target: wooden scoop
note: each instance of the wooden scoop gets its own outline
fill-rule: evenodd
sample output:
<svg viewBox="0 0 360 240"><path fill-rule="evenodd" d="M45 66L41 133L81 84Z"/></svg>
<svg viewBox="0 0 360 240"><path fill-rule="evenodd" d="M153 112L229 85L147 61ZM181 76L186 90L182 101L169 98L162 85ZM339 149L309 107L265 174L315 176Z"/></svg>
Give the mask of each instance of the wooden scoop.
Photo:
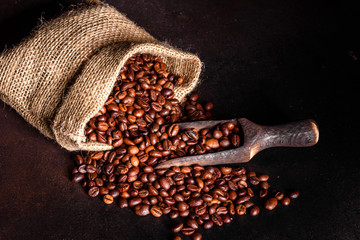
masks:
<svg viewBox="0 0 360 240"><path fill-rule="evenodd" d="M314 120L309 119L276 126L262 126L254 123L244 118L237 119L212 121L202 121L178 123L180 129L195 128L199 130L203 128L211 128L218 124L229 122L234 122L238 121L243 130L243 144L238 148L205 154L181 157L172 159L157 165L155 169L169 168L173 166L183 166L200 165L204 166L211 165L227 164L242 163L250 161L257 153L267 148L276 147L302 147L313 146L318 142L319 136L319 132L318 127Z"/></svg>

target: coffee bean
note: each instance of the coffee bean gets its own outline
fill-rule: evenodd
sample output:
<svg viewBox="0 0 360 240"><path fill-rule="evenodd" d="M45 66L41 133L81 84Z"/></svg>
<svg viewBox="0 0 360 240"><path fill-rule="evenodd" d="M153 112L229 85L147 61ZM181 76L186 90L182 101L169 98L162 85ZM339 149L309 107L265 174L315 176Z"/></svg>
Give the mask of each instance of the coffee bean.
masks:
<svg viewBox="0 0 360 240"><path fill-rule="evenodd" d="M149 212L150 206L145 204L140 204L142 205L137 205L134 209L136 214L140 216L146 216L150 214L150 210Z"/></svg>
<svg viewBox="0 0 360 240"><path fill-rule="evenodd" d="M291 192L289 196L291 197L289 198L295 199L299 197L299 191L295 191Z"/></svg>
<svg viewBox="0 0 360 240"><path fill-rule="evenodd" d="M159 182L162 188L166 190L168 190L170 187L170 183L168 179L169 178L163 177L159 179Z"/></svg>
<svg viewBox="0 0 360 240"><path fill-rule="evenodd" d="M246 214L246 207L243 205L240 204L236 206L236 212L238 215L242 215Z"/></svg>
<svg viewBox="0 0 360 240"><path fill-rule="evenodd" d="M84 178L84 174L82 173L77 173L75 174L74 174L72 178L72 182L77 183L81 182Z"/></svg>
<svg viewBox="0 0 360 240"><path fill-rule="evenodd" d="M134 197L136 198L133 198L128 201L128 205L131 207L133 207L139 205L142 201L143 200L139 197Z"/></svg>
<svg viewBox="0 0 360 240"><path fill-rule="evenodd" d="M120 198L119 201L119 206L120 208L124 208L128 207L128 203L126 199L122 198Z"/></svg>
<svg viewBox="0 0 360 240"><path fill-rule="evenodd" d="M96 167L92 166L93 165L88 165L86 168L86 172L89 173L95 173L96 171Z"/></svg>
<svg viewBox="0 0 360 240"><path fill-rule="evenodd" d="M239 135L238 135L235 134L231 136L231 142L234 147L238 147L240 144L240 139Z"/></svg>
<svg viewBox="0 0 360 240"><path fill-rule="evenodd" d="M172 124L169 128L167 132L170 137L173 137L178 134L179 130L179 126L176 124Z"/></svg>
<svg viewBox="0 0 360 240"><path fill-rule="evenodd" d="M290 204L290 198L286 197L284 197L281 201L282 205L287 206Z"/></svg>
<svg viewBox="0 0 360 240"><path fill-rule="evenodd" d="M93 187L89 189L88 194L89 196L94 197L98 196L100 192L99 188L97 187Z"/></svg>
<svg viewBox="0 0 360 240"><path fill-rule="evenodd" d="M110 195L106 194L105 196L104 194L103 201L107 204L112 204L113 202L113 197Z"/></svg>
<svg viewBox="0 0 360 240"><path fill-rule="evenodd" d="M186 225L194 229L198 229L198 224L196 220L190 218L186 220Z"/></svg>
<svg viewBox="0 0 360 240"><path fill-rule="evenodd" d="M204 221L203 227L206 229L211 229L213 226L213 222L210 220L206 220L208 221Z"/></svg>
<svg viewBox="0 0 360 240"><path fill-rule="evenodd" d="M178 210L182 212L187 210L189 207L189 205L185 202L178 202L177 206Z"/></svg>
<svg viewBox="0 0 360 240"><path fill-rule="evenodd" d="M216 213L212 215L211 218L212 222L217 225L220 226L224 225L223 224L222 218Z"/></svg>
<svg viewBox="0 0 360 240"><path fill-rule="evenodd" d="M161 209L157 206L152 206L150 210L150 213L155 217L159 217L163 214L162 213Z"/></svg>
<svg viewBox="0 0 360 240"><path fill-rule="evenodd" d="M192 239L195 240L201 240L202 238L202 234L198 232L196 232L192 235Z"/></svg>
<svg viewBox="0 0 360 240"><path fill-rule="evenodd" d="M260 188L264 189L268 189L269 187L269 186L268 182L264 181L261 181L259 185L260 187Z"/></svg>
<svg viewBox="0 0 360 240"><path fill-rule="evenodd" d="M263 189L263 188L259 190L259 194L260 198L263 198L267 195L268 191L267 189Z"/></svg>
<svg viewBox="0 0 360 240"><path fill-rule="evenodd" d="M268 175L262 174L263 175L259 175L258 177L260 181L268 181L269 177Z"/></svg>
<svg viewBox="0 0 360 240"><path fill-rule="evenodd" d="M252 206L250 209L250 215L253 216L257 216L259 214L260 210L261 209L257 206Z"/></svg>
<svg viewBox="0 0 360 240"><path fill-rule="evenodd" d="M195 231L196 230L190 227L183 227L181 231L183 235L189 236L190 235L194 234Z"/></svg>
<svg viewBox="0 0 360 240"><path fill-rule="evenodd" d="M281 200L284 198L284 194L280 192L278 192L275 194L275 198L280 201Z"/></svg>
<svg viewBox="0 0 360 240"><path fill-rule="evenodd" d="M207 139L205 143L206 145L213 149L219 148L220 146L218 140L214 138L209 138L211 139Z"/></svg>
<svg viewBox="0 0 360 240"><path fill-rule="evenodd" d="M172 232L176 233L180 232L183 228L183 223L180 223L176 224L174 227L173 225Z"/></svg>
<svg viewBox="0 0 360 240"><path fill-rule="evenodd" d="M277 206L278 202L279 201L275 198L272 198L268 199L265 203L265 208L268 210L272 210Z"/></svg>

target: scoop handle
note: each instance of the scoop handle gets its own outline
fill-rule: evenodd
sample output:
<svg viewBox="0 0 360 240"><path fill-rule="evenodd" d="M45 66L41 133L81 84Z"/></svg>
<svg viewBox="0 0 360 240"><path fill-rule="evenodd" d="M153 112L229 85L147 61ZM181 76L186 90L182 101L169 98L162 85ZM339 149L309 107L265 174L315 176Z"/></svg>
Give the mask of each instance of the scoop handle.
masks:
<svg viewBox="0 0 360 240"><path fill-rule="evenodd" d="M293 122L281 125L273 126L263 126L247 122L246 124L247 119L239 119L240 123L243 122L245 138L247 130L249 132L248 136L250 137L247 142L252 150L253 155L262 150L273 147L304 147L311 146L315 145L318 141L319 137L319 132L318 127L315 121L311 119Z"/></svg>

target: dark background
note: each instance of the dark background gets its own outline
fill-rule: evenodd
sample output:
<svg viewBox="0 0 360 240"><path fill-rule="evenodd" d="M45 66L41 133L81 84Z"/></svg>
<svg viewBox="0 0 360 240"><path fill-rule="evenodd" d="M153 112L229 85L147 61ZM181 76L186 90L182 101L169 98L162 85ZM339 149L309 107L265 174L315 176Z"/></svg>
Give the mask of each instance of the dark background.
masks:
<svg viewBox="0 0 360 240"><path fill-rule="evenodd" d="M355 6L344 1L294 1L277 0L265 1L208 1L125 0L106 2L114 6L157 38L179 48L199 55L205 66L197 89L202 100L215 102L214 113L218 119L245 117L261 124L269 125L310 118L318 123L320 130L320 140L316 146L308 148L285 148L269 149L256 156L246 167L272 176L269 184L284 192L299 188L301 196L288 207L281 206L271 212L263 210L258 217L235 216L232 223L205 231L201 230L205 239L360 239L360 184L358 142L358 83L360 79L360 39L356 35L359 31L358 10ZM71 170L74 165L71 153L63 149L52 140L47 139L27 123L10 106L0 103L0 239L172 239L170 228L174 221L167 218L138 217L129 209L121 209L115 204L107 206L98 198L92 199L82 190L81 186L70 181ZM43 20L48 20L78 1L60 0L1 0L0 5L0 49L9 48L28 35L31 30Z"/></svg>

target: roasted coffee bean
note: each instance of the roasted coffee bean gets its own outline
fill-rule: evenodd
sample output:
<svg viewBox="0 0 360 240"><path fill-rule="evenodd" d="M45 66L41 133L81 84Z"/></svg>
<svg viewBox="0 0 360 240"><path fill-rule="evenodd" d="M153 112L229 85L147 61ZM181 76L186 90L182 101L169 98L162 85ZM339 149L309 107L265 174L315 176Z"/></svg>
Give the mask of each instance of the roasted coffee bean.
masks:
<svg viewBox="0 0 360 240"><path fill-rule="evenodd" d="M291 197L289 198L295 199L299 197L299 191L295 191L291 192L289 196Z"/></svg>
<svg viewBox="0 0 360 240"><path fill-rule="evenodd" d="M198 224L196 220L190 218L186 220L186 225L194 229L198 229Z"/></svg>
<svg viewBox="0 0 360 240"><path fill-rule="evenodd" d="M205 142L205 144L209 147L213 149L219 148L220 147L219 142L218 140L214 138L209 138L211 139L207 139Z"/></svg>
<svg viewBox="0 0 360 240"><path fill-rule="evenodd" d="M107 204L112 204L113 202L113 197L110 195L106 194L105 196L104 194L103 201Z"/></svg>
<svg viewBox="0 0 360 240"><path fill-rule="evenodd" d="M177 205L178 210L182 212L187 210L189 207L189 205L185 202L178 202Z"/></svg>
<svg viewBox="0 0 360 240"><path fill-rule="evenodd" d="M261 181L259 185L260 188L264 189L268 189L269 187L269 186L268 182L264 181Z"/></svg>
<svg viewBox="0 0 360 240"><path fill-rule="evenodd" d="M236 206L236 212L238 215L242 215L246 214L246 207L243 205L240 204Z"/></svg>
<svg viewBox="0 0 360 240"><path fill-rule="evenodd" d="M278 202L279 201L275 198L272 198L268 199L265 203L265 208L268 210L272 210L277 206Z"/></svg>
<svg viewBox="0 0 360 240"><path fill-rule="evenodd" d="M190 227L183 227L181 231L183 235L189 236L190 235L194 234L195 231L196 230Z"/></svg>
<svg viewBox="0 0 360 240"><path fill-rule="evenodd" d="M257 185L261 182L260 181L256 176L251 176L249 180L249 182L253 185Z"/></svg>
<svg viewBox="0 0 360 240"><path fill-rule="evenodd" d="M240 139L239 135L234 134L234 135L231 136L231 142L234 147L236 147L240 146Z"/></svg>
<svg viewBox="0 0 360 240"><path fill-rule="evenodd" d="M286 197L285 197L281 200L281 204L285 206L288 206L290 203L290 198Z"/></svg>
<svg viewBox="0 0 360 240"><path fill-rule="evenodd" d="M223 224L222 218L216 213L211 216L211 221L212 219L213 223L219 226L222 226Z"/></svg>
<svg viewBox="0 0 360 240"><path fill-rule="evenodd" d="M222 221L227 224L231 222L231 218L227 215L221 215Z"/></svg>
<svg viewBox="0 0 360 240"><path fill-rule="evenodd" d="M150 213L155 217L159 217L163 214L162 213L161 209L157 206L152 206L150 210Z"/></svg>
<svg viewBox="0 0 360 240"><path fill-rule="evenodd" d="M172 232L176 233L180 232L183 228L184 224L183 223L180 223L176 224L174 227L173 225Z"/></svg>
<svg viewBox="0 0 360 240"><path fill-rule="evenodd" d="M97 168L91 165L88 165L86 168L86 172L89 173L95 173L97 169L95 169Z"/></svg>
<svg viewBox="0 0 360 240"><path fill-rule="evenodd" d="M267 189L261 189L260 188L259 193L260 198L263 198L267 195L268 191Z"/></svg>
<svg viewBox="0 0 360 240"><path fill-rule="evenodd" d="M97 187L93 187L89 189L88 194L89 196L94 197L98 196L100 192L99 188Z"/></svg>
<svg viewBox="0 0 360 240"><path fill-rule="evenodd" d="M130 199L128 202L129 206L132 207L139 205L142 201L143 200L139 197L137 197Z"/></svg>
<svg viewBox="0 0 360 240"><path fill-rule="evenodd" d="M275 197L276 199L280 201L281 200L284 198L284 194L280 192L276 192Z"/></svg>
<svg viewBox="0 0 360 240"><path fill-rule="evenodd" d="M262 174L263 175L259 175L258 177L260 181L268 181L269 177L268 175Z"/></svg>
<svg viewBox="0 0 360 240"><path fill-rule="evenodd" d="M150 214L150 206L145 204L140 204L142 205L137 205L134 209L136 214L140 216L146 216Z"/></svg>
<svg viewBox="0 0 360 240"><path fill-rule="evenodd" d="M169 128L167 132L169 136L169 137L173 137L177 135L179 131L179 126L176 124L172 124Z"/></svg>
<svg viewBox="0 0 360 240"><path fill-rule="evenodd" d="M197 197L195 198L191 198L188 202L189 206L192 207L196 207L202 205L203 201L201 198Z"/></svg>
<svg viewBox="0 0 360 240"><path fill-rule="evenodd" d="M170 188L170 183L168 179L169 178L163 177L159 179L160 186L164 189L167 190Z"/></svg>
<svg viewBox="0 0 360 240"><path fill-rule="evenodd" d="M120 198L119 201L119 206L120 208L124 208L128 207L128 203L126 199L122 198Z"/></svg>
<svg viewBox="0 0 360 240"><path fill-rule="evenodd" d="M77 183L81 182L83 180L85 175L82 173L75 173L72 178L72 182Z"/></svg>
<svg viewBox="0 0 360 240"><path fill-rule="evenodd" d="M202 238L202 234L198 232L195 232L192 236L192 240L201 240Z"/></svg>
<svg viewBox="0 0 360 240"><path fill-rule="evenodd" d="M203 227L206 229L211 229L213 226L213 221L209 220L205 221L204 222Z"/></svg>

